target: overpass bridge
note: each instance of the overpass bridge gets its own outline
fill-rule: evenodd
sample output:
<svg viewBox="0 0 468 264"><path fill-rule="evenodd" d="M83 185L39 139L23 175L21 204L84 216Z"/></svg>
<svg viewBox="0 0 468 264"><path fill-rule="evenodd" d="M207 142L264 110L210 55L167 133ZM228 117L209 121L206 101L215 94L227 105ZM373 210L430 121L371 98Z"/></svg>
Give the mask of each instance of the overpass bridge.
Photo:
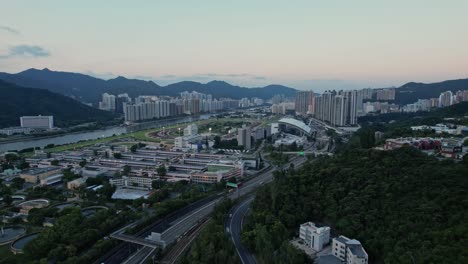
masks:
<svg viewBox="0 0 468 264"><path fill-rule="evenodd" d="M131 243L141 245L147 247L154 248L161 247L163 246L159 243L155 241L131 235L121 234L111 234L110 237L115 239Z"/></svg>
<svg viewBox="0 0 468 264"><path fill-rule="evenodd" d="M321 155L323 155L332 156L333 154L329 152L317 151L292 151L288 152L281 152L284 154L292 155L296 155L303 156L312 154L320 156Z"/></svg>

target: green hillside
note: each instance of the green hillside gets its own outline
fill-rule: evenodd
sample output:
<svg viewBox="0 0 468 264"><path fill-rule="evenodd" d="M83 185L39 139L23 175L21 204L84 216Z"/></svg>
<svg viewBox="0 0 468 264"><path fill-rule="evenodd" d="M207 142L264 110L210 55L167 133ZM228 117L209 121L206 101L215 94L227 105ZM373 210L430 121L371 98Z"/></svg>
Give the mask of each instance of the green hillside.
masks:
<svg viewBox="0 0 468 264"><path fill-rule="evenodd" d="M53 93L47 90L32 88L26 88L2 81L0 81L0 127L19 126L19 117L27 115L53 115L54 119L55 125L59 127L66 127L88 122L103 122L110 121L116 117L113 113L102 111L83 104L71 98L59 94Z"/></svg>
<svg viewBox="0 0 468 264"><path fill-rule="evenodd" d="M346 236L360 240L369 255L369 263L468 263L468 218L466 213L468 182L468 160L459 163L449 160L440 161L411 148L403 148L395 151L383 151L356 149L339 154L333 157L321 158L307 164L299 170L275 175L275 181L259 190L256 196L244 235L244 241L256 254L259 263L280 263L276 260L287 244L283 244L294 234L297 235L299 224L310 221L331 226L333 231Z"/></svg>

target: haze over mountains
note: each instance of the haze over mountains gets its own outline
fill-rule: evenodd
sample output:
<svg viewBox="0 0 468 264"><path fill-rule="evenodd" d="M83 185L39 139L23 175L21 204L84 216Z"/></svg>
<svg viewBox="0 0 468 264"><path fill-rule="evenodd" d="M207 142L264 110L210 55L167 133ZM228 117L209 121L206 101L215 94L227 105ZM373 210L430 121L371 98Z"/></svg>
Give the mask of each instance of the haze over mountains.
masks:
<svg viewBox="0 0 468 264"><path fill-rule="evenodd" d="M168 86L161 86L154 82L135 79L130 79L120 76L114 79L104 80L80 73L53 71L46 68L41 70L32 68L15 74L5 73L0 72L0 79L23 87L40 88L71 97L83 102L89 102L95 105L101 99L101 95L106 92L113 94L128 93L132 98L141 95L160 95L177 96L180 92L187 91L195 91L208 94L212 94L215 98L226 97L236 99L258 97L264 99L269 99L277 94L282 94L289 98L295 95L296 89L280 85L270 85L258 88L248 88L232 85L223 81L212 81L205 84L191 81L185 81L167 85ZM468 89L468 79L458 79L426 84L424 83L410 82L396 89L396 103L403 104L413 103L419 99L435 98L439 96L441 92L463 90ZM311 89L315 86L311 82ZM346 91L346 86L342 88Z"/></svg>

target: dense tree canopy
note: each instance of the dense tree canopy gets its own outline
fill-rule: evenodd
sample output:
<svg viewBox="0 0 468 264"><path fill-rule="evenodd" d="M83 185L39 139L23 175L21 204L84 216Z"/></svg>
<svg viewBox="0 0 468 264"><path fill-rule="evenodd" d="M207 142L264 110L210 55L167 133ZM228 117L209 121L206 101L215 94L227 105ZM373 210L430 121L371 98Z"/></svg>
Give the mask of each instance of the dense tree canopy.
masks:
<svg viewBox="0 0 468 264"><path fill-rule="evenodd" d="M285 230L297 235L299 225L307 220L330 225L337 233L360 240L370 256L370 263L468 263L468 219L466 214L468 182L468 161L456 163L450 160L438 160L411 148L403 148L395 151L382 151L357 149L345 151L333 157L318 158L297 171L275 174L275 182L264 187L257 193L244 241L265 259L268 252L279 252L284 248L278 239L287 240L288 236Z"/></svg>
<svg viewBox="0 0 468 264"><path fill-rule="evenodd" d="M189 263L217 263L222 264L239 263L239 259L235 250L234 246L227 235L224 232L224 221L227 214L232 205L232 200L225 200L217 206L213 214L211 222L201 233L188 253L180 262L184 264Z"/></svg>

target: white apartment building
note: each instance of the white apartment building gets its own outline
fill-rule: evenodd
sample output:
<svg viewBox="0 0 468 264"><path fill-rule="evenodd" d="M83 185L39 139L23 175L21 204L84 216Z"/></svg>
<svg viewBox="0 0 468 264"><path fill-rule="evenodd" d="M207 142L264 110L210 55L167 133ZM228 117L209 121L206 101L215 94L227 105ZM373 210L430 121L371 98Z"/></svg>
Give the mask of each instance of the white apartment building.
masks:
<svg viewBox="0 0 468 264"><path fill-rule="evenodd" d="M308 222L300 225L300 233L299 237L303 240L306 245L318 252L322 250L324 246L329 243L330 239L330 227L317 227L313 222Z"/></svg>
<svg viewBox="0 0 468 264"><path fill-rule="evenodd" d="M332 243L332 253L335 257L348 264L368 264L368 255L358 240L348 238L344 236L340 236L336 238L333 238Z"/></svg>
<svg viewBox="0 0 468 264"><path fill-rule="evenodd" d="M54 126L53 116L43 116L40 115L36 116L24 116L20 117L20 121L22 129L23 128L31 128L48 129L52 129Z"/></svg>
<svg viewBox="0 0 468 264"><path fill-rule="evenodd" d="M99 109L107 111L115 111L116 105L116 97L117 96L106 93L102 94L102 100L103 101L99 102Z"/></svg>

